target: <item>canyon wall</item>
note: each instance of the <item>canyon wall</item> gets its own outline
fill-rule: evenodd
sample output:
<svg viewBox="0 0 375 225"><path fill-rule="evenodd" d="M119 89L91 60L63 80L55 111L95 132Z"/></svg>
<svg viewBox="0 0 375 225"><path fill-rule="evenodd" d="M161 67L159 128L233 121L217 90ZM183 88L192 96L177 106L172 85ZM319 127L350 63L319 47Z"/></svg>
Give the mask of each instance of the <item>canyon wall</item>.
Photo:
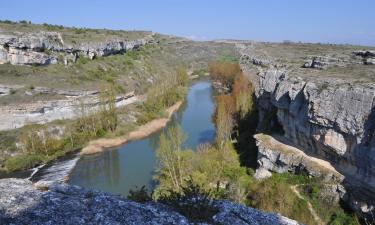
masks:
<svg viewBox="0 0 375 225"><path fill-rule="evenodd" d="M287 145L293 146L301 150L309 156L321 159L333 166L336 171L345 177L341 181L347 191L346 198L354 208L359 209L364 212L372 210L375 203L375 113L374 102L375 92L375 83L371 81L362 83L356 75L360 70L350 71L350 66L347 73L353 73L350 78L343 78L339 76L332 75L332 70L321 70L317 72L313 71L312 75L307 75L313 68L300 68L296 69L289 64L281 63L267 59L268 66L261 65L262 59L253 60L257 57L252 48L245 53L244 49L241 65L255 86L255 92L259 114L258 132L267 130L278 131L281 138L275 138ZM294 158L279 149L263 147L264 140L260 140L259 136L255 136L262 152L258 153L258 162L261 167L277 172L294 170L297 165L309 170L302 161L285 160L286 157ZM366 70L375 68L366 65L362 65ZM289 168L284 166L290 162Z"/></svg>
<svg viewBox="0 0 375 225"><path fill-rule="evenodd" d="M113 40L109 40L102 42L84 42L77 44L65 44L61 33L57 32L48 32L44 31L32 32L19 32L11 34L3 34L0 29L0 64L9 63L13 65L44 65L60 63L68 64L69 63L75 63L78 57L86 57L92 59L98 57L112 55L134 50L145 44L153 42L153 33L143 38L132 40L123 40L119 39Z"/></svg>

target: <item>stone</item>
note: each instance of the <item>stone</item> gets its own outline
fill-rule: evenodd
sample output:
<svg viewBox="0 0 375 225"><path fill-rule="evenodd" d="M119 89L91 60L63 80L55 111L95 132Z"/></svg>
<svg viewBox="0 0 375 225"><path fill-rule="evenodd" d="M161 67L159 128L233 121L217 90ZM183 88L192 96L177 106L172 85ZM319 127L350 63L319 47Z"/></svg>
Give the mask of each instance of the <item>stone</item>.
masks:
<svg viewBox="0 0 375 225"><path fill-rule="evenodd" d="M375 57L375 51L373 50L362 50L358 51L354 51L353 54L357 56L363 57L364 58L371 57Z"/></svg>
<svg viewBox="0 0 375 225"><path fill-rule="evenodd" d="M57 32L48 32L40 31L38 32L28 32L24 33L20 32L12 35L0 34L0 64L9 63L15 65L41 65L56 64L60 55L63 54L63 62L66 66L70 63L75 63L78 56L90 58L91 60L98 56L105 56L124 53L123 52L137 50L141 46L150 43L154 43L152 34L140 39L132 40L110 40L103 42L91 43L81 43L76 46L72 46L64 44L61 34Z"/></svg>
<svg viewBox="0 0 375 225"><path fill-rule="evenodd" d="M134 202L119 196L60 183L45 183L34 186L31 182L27 180L11 178L12 179L0 179L0 218L1 224L10 224L14 225L23 224L35 225L48 224L70 224L74 225L89 224L191 224L187 218L176 212L171 208L156 202L140 203ZM212 205L218 211L212 218L213 224L254 224L297 225L300 223L277 214L263 212L258 210L226 201L214 201Z"/></svg>
<svg viewBox="0 0 375 225"><path fill-rule="evenodd" d="M348 65L350 62L347 61L342 59L326 56L311 56L303 65L302 67L305 68L309 68L325 70L329 68L330 67L336 66L340 66L342 67Z"/></svg>
<svg viewBox="0 0 375 225"><path fill-rule="evenodd" d="M268 68L259 66L254 68L253 64L241 63L241 68L245 73L248 71L254 74L246 74L252 81L255 87L255 93L259 115L258 132L263 130L264 119L269 118L271 112L275 112L271 125L271 131L277 125L281 130L285 144L290 144L296 146L308 155L316 156L332 164L337 171L345 177L345 183L342 184L345 188L351 202L365 202L370 208L375 205L375 155L375 84L371 82L352 82L340 77L324 76L324 72L317 71L309 72L309 74L317 73L321 76L305 76L302 69L297 69L292 67L295 71L274 66L279 62L271 62ZM279 151L272 152L259 150L262 159L258 159L260 166L276 172L294 171L299 158L287 157ZM329 70L331 66L345 66L346 63L360 65L360 61L346 61L339 58L321 57L317 56L309 59L303 67ZM368 60L372 59L374 51L360 51L355 54ZM255 76L253 70L257 70L257 74ZM364 66L364 71L369 69Z"/></svg>
<svg viewBox="0 0 375 225"><path fill-rule="evenodd" d="M257 169L254 175L254 178L257 180L262 180L268 178L272 176L272 173L268 170L263 167L261 167Z"/></svg>
<svg viewBox="0 0 375 225"><path fill-rule="evenodd" d="M368 58L365 60L365 64L368 65L375 65L375 58Z"/></svg>
<svg viewBox="0 0 375 225"><path fill-rule="evenodd" d="M335 153L341 156L344 156L347 150L347 146L344 138L343 135L331 129L329 129L324 131L324 134L319 135L317 134L313 134L313 138L317 141L322 143L324 145L331 148Z"/></svg>
<svg viewBox="0 0 375 225"><path fill-rule="evenodd" d="M286 144L282 141L283 137L274 137L263 134L256 134L254 137L258 148L258 152L257 156L258 166L256 173L269 175L262 171L266 170L281 173L289 172L300 173L306 173L311 176L316 177L320 177L329 182L343 182L344 176L338 172L328 163L315 157L312 157L306 154L301 150L295 147Z"/></svg>

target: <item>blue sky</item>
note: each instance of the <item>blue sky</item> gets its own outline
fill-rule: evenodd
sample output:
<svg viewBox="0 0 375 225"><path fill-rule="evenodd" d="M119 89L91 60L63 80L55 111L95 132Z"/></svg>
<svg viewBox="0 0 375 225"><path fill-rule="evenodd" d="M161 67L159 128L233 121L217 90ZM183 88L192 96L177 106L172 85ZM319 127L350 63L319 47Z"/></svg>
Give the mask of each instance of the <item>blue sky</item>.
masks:
<svg viewBox="0 0 375 225"><path fill-rule="evenodd" d="M135 30L150 30L166 34L170 34L202 40L220 39L224 38L272 41L290 40L308 42L337 43L346 43L375 46L375 0L369 0L257 0L146 0L123 1L107 0L65 0L61 1L53 0L0 0L1 6L0 19L19 20L23 19L30 20L35 23L47 23L81 27Z"/></svg>

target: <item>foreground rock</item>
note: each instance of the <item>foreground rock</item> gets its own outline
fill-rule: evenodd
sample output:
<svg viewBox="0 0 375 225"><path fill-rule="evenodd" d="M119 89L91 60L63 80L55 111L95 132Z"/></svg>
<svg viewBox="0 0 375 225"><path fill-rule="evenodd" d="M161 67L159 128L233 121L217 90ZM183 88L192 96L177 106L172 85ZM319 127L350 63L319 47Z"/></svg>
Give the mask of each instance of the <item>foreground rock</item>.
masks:
<svg viewBox="0 0 375 225"><path fill-rule="evenodd" d="M18 179L2 179L0 182L0 224L72 224L76 225L81 224L190 224L187 218L177 213L170 208L158 203L149 203L141 204L113 195L96 191L87 190L76 186L71 186L64 184L54 184L50 185L46 188L41 187L38 189L29 181ZM219 212L211 219L217 224L270 224L297 225L297 222L275 214L266 213L250 208L223 201L219 201L214 204Z"/></svg>

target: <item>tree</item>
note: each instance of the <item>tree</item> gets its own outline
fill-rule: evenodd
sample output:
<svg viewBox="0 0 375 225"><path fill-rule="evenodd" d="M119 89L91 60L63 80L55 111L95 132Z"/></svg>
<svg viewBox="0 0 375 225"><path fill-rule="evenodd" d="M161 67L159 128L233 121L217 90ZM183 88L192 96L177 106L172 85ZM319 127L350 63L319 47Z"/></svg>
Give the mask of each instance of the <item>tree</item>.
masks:
<svg viewBox="0 0 375 225"><path fill-rule="evenodd" d="M219 145L220 150L222 148L225 141L231 138L231 135L234 123L233 120L232 115L235 111L235 107L233 99L231 95L220 95L217 97L216 110L214 116L214 120L215 122L217 135L216 136L216 140Z"/></svg>
<svg viewBox="0 0 375 225"><path fill-rule="evenodd" d="M217 80L227 85L227 86L231 86L236 75L240 73L241 73L241 69L238 63L234 63L223 61L215 61L209 64L209 71L211 75L211 77L215 80Z"/></svg>
<svg viewBox="0 0 375 225"><path fill-rule="evenodd" d="M100 100L101 106L101 112L100 110L102 127L105 131L109 130L112 132L116 130L117 125L117 117L115 101L116 101L116 95L115 90L113 84L109 84L111 85L107 88L103 89L101 92L101 97L100 95L101 101Z"/></svg>
<svg viewBox="0 0 375 225"><path fill-rule="evenodd" d="M166 132L160 135L160 146L156 151L156 155L159 162L159 177L166 178L172 183L173 189L177 191L181 190L185 174L183 168L183 163L182 144L186 141L186 136L178 125L175 125L168 128Z"/></svg>
<svg viewBox="0 0 375 225"><path fill-rule="evenodd" d="M234 82L232 86L232 93L231 93L234 99L236 107L236 111L240 114L240 119L243 119L250 110L252 107L253 102L252 101L252 97L253 89L251 84L247 78L246 78L242 72L235 77Z"/></svg>

